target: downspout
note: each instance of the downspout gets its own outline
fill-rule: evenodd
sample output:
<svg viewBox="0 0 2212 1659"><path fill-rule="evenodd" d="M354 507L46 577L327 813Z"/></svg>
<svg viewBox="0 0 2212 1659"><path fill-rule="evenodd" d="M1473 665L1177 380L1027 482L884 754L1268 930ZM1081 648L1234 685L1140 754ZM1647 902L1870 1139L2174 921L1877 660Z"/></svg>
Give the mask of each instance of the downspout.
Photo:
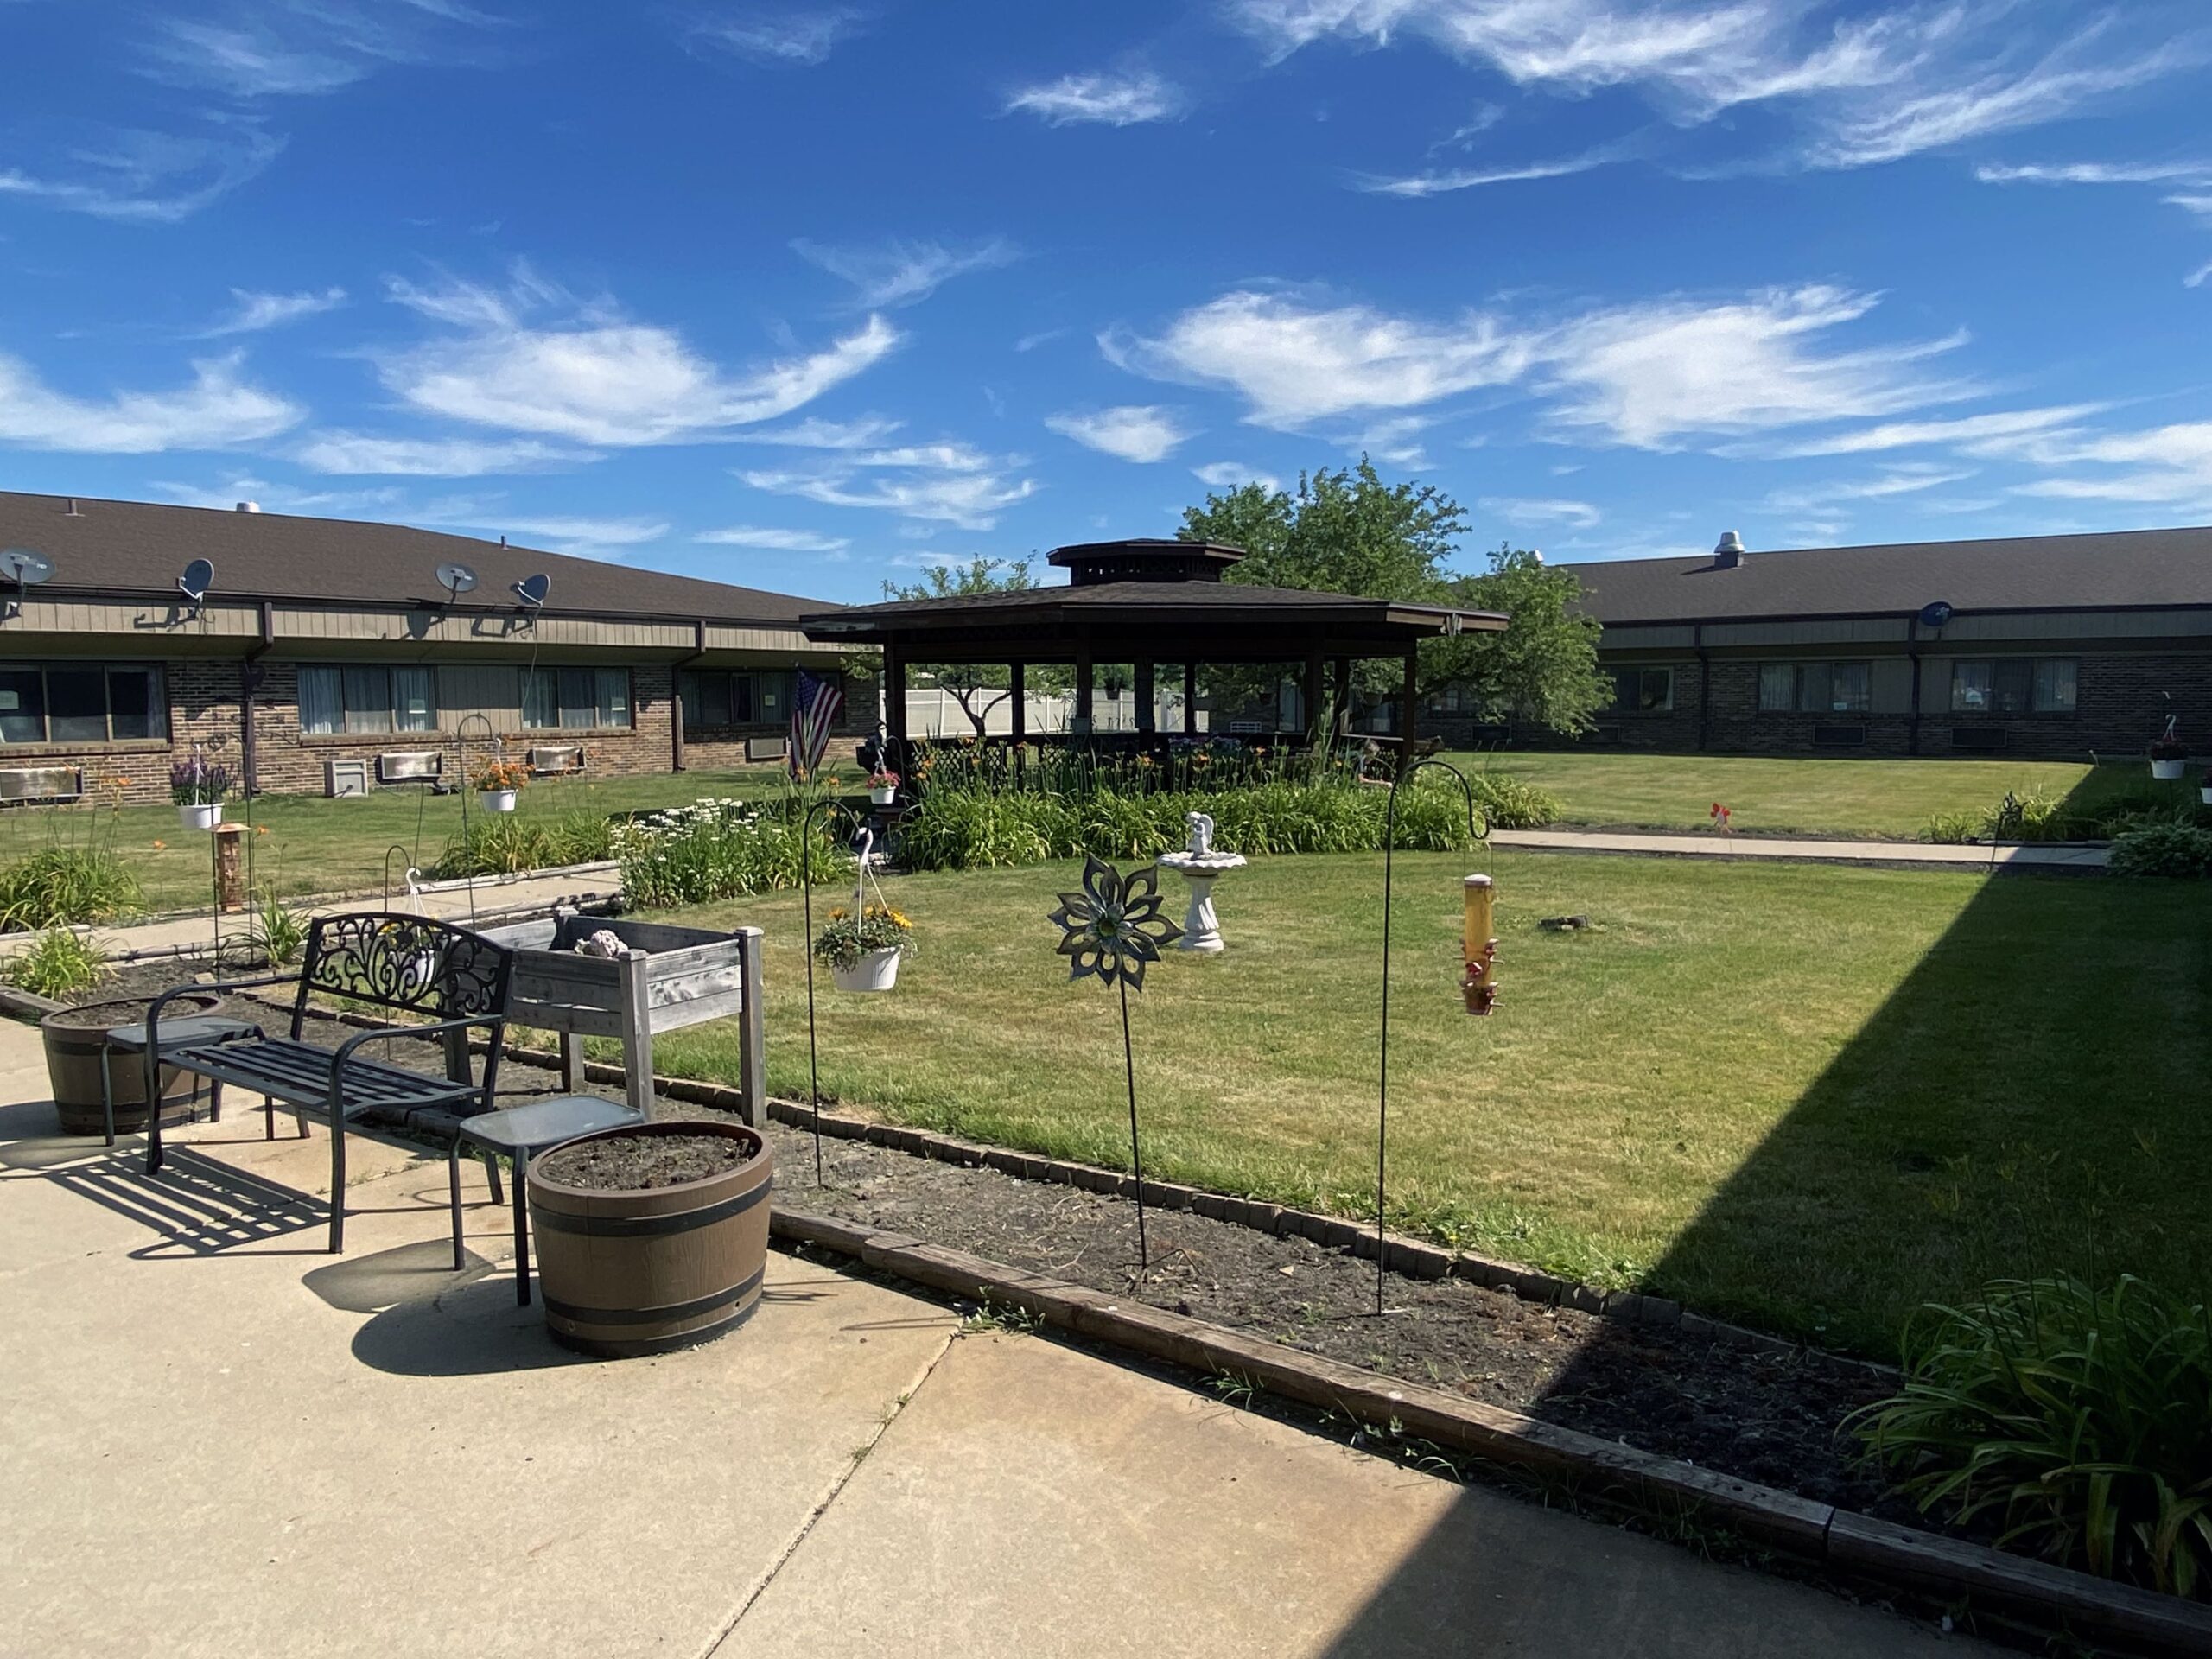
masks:
<svg viewBox="0 0 2212 1659"><path fill-rule="evenodd" d="M260 793L257 762L257 725L255 693L266 678L267 671L261 659L275 645L273 602L267 599L260 601L258 635L241 662L241 723L240 736L242 784L248 798Z"/></svg>
<svg viewBox="0 0 2212 1659"><path fill-rule="evenodd" d="M1710 656L1703 643L1703 622L1693 624L1693 646L1700 669L1700 698L1697 747L1700 753L1707 748L1711 692Z"/></svg>
<svg viewBox="0 0 2212 1659"><path fill-rule="evenodd" d="M683 670L702 659L706 652L706 624L703 618L694 621L694 647L691 653L671 663L671 772L678 774L686 771L686 739L680 679Z"/></svg>

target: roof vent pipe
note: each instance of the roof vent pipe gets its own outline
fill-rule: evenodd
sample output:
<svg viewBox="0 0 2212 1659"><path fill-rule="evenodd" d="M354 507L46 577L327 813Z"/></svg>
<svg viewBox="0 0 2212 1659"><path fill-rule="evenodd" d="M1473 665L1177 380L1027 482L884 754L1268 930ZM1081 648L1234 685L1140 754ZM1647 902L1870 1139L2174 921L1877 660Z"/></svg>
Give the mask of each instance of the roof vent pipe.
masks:
<svg viewBox="0 0 2212 1659"><path fill-rule="evenodd" d="M67 498L64 516L73 517L84 516L80 511L78 498Z"/></svg>
<svg viewBox="0 0 2212 1659"><path fill-rule="evenodd" d="M1739 533L1732 529L1722 534L1713 551L1713 564L1715 569L1732 569L1741 565L1746 551Z"/></svg>
<svg viewBox="0 0 2212 1659"><path fill-rule="evenodd" d="M241 513L259 513L261 510L259 504L254 501L247 500L237 502L235 511Z"/></svg>

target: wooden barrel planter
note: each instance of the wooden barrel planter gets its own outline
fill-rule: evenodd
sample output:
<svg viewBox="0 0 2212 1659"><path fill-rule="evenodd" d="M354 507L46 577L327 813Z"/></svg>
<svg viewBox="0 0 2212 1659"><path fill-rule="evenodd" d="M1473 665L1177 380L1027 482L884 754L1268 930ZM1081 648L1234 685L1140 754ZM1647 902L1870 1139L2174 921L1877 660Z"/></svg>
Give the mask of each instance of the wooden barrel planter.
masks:
<svg viewBox="0 0 2212 1659"><path fill-rule="evenodd" d="M61 1132L66 1135L103 1134L102 1058L110 1030L144 1023L150 1000L134 998L74 1005L46 1014L39 1021L51 1088ZM114 1055L111 1064L117 1131L142 1131L147 1125L146 1088L143 1054ZM195 1079L163 1066L160 1081L164 1124L182 1121L188 1111ZM222 1001L219 995L193 994L176 998L164 1011L164 1021L212 1013Z"/></svg>
<svg viewBox="0 0 2212 1659"><path fill-rule="evenodd" d="M773 1157L759 1134L741 1125L713 1122L663 1122L601 1131L571 1141L530 1161L527 1172L528 1205L549 1331L563 1345L595 1356L620 1357L660 1353L712 1338L741 1325L759 1306L767 1250Z"/></svg>

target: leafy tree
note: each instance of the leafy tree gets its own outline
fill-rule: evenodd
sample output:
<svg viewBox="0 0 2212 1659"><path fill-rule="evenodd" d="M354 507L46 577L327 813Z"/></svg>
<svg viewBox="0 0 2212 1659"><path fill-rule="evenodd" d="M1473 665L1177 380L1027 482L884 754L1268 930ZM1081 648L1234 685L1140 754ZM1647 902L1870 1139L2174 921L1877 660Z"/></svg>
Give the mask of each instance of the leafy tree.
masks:
<svg viewBox="0 0 2212 1659"><path fill-rule="evenodd" d="M925 568L919 582L904 585L884 582L883 592L887 600L923 600L1027 590L1035 587L1028 559L1006 560L977 556L963 565L938 565ZM927 675L954 696L979 737L985 733L988 715L1011 696L1011 676L1006 664L964 664L915 663L909 664L910 672ZM1027 690L1033 693L1065 690L1070 677L1065 667L1032 664L1026 670Z"/></svg>
<svg viewBox="0 0 2212 1659"><path fill-rule="evenodd" d="M1580 581L1570 569L1546 566L1538 553L1506 543L1490 555L1488 571L1459 577L1446 584L1448 601L1461 608L1504 613L1511 619L1503 632L1471 632L1423 645L1420 676L1424 691L1453 684L1471 691L1484 716L1511 725L1532 724L1562 733L1585 732L1594 723L1592 716L1613 701L1613 683L1596 664L1599 622L1573 608L1580 594Z"/></svg>

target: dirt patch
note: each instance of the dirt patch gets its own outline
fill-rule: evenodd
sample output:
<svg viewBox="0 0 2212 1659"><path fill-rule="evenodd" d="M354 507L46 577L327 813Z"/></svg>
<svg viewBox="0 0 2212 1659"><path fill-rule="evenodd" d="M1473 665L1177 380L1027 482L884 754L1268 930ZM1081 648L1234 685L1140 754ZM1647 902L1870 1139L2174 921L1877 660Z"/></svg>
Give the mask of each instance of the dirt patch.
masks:
<svg viewBox="0 0 2212 1659"><path fill-rule="evenodd" d="M46 1017L54 1027L75 1029L90 1029L143 1023L155 998L149 995L118 997L111 982L85 993L70 1005ZM179 997L164 1009L164 1019L182 1019L212 1013L222 999L211 994Z"/></svg>
<svg viewBox="0 0 2212 1659"><path fill-rule="evenodd" d="M91 988L64 1000L75 1005L106 1004L126 999L137 1006L133 1020L141 1020L154 998L179 986L204 985L214 977L203 966L181 960L125 964ZM164 1010L163 1020L208 1014L245 1020L273 1032L284 1025L285 1015L264 1001L209 992L190 999L181 998ZM270 987L268 994L288 996L290 986ZM259 977L258 973L245 973L233 977Z"/></svg>
<svg viewBox="0 0 2212 1659"><path fill-rule="evenodd" d="M721 1135L624 1134L601 1137L558 1150L534 1166L546 1180L567 1186L607 1192L649 1191L685 1184L729 1173L747 1161L750 1148L741 1141Z"/></svg>

